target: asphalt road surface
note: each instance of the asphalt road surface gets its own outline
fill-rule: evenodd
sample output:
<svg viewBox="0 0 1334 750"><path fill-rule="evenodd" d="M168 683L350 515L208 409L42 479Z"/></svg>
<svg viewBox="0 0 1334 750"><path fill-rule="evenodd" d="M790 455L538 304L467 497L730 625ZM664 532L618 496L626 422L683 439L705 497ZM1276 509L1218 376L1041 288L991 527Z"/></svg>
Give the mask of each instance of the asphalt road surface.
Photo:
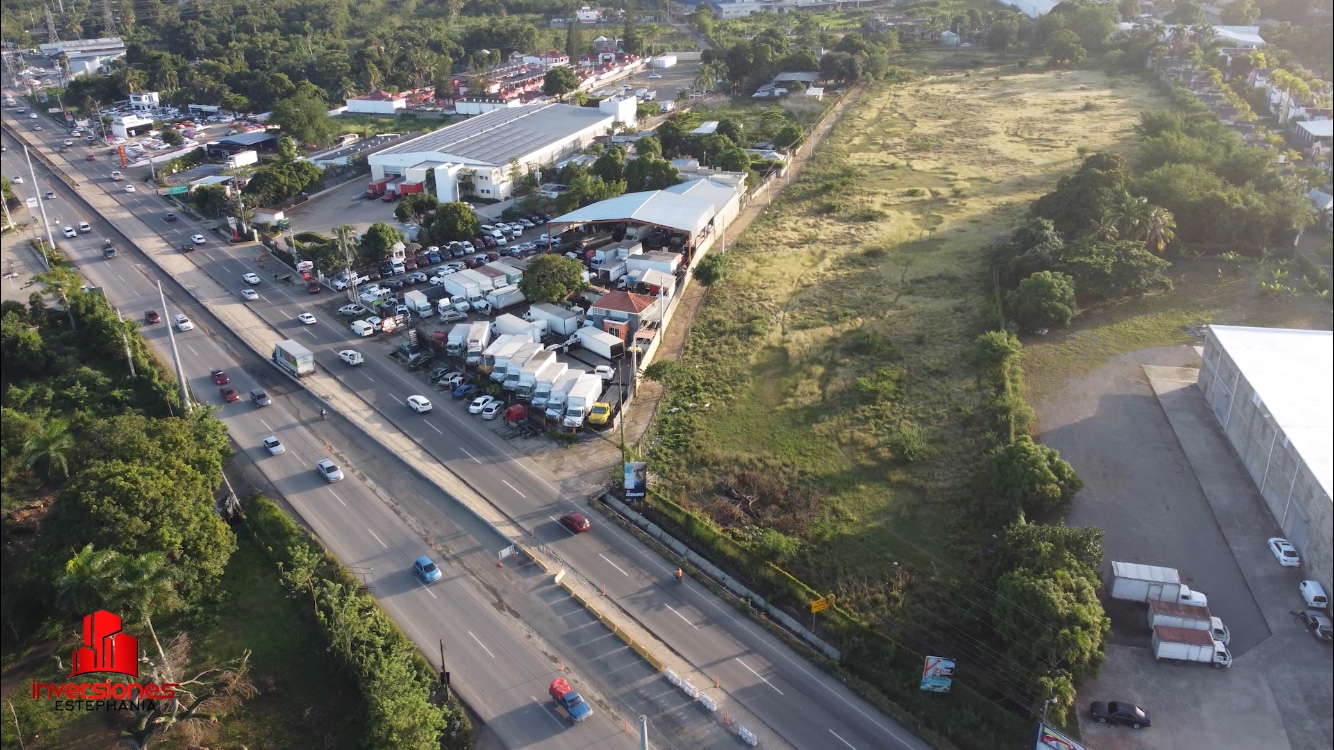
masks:
<svg viewBox="0 0 1334 750"><path fill-rule="evenodd" d="M251 309L285 337L293 338L312 350L320 364L377 409L438 460L549 547L701 671L717 678L726 691L789 743L798 748L927 748L926 744L719 599L691 582L679 585L671 579L674 566L617 527L599 525L576 538L556 521L562 513L581 509L580 499L563 495L556 478L517 451L446 394L429 390L423 381L375 351L363 350L367 363L353 369L337 358L337 350L362 347L363 340L354 340L344 320L326 315L317 305L331 294L309 295L302 286L273 285L271 272L259 266L252 246L232 248L212 234L190 258L206 273L240 296L242 274L253 271L263 280ZM404 572L400 590L381 599L409 636L429 631L418 618L435 618L429 596L442 589L412 592L408 567L421 545L404 526L397 543L375 535L388 530L393 519L381 519L384 529L369 522L370 509L348 498L329 498L344 486L321 487L310 466L278 486L300 498L309 492L325 498L301 511L340 519L317 530L336 551L349 544L353 559L338 555L349 565L396 562ZM170 244L177 247L199 230L187 221L163 222L167 206L143 186L129 194L108 176L116 166L105 161L85 162L79 149L68 155L70 169L93 190L105 190L130 212L149 223ZM252 450L271 424L292 426L290 420L255 425L247 405L231 405L222 414L235 435L250 436ZM221 353L191 349L202 336L185 334L181 356L192 360L192 378L207 377L208 370L224 360ZM432 412L419 416L403 404L413 393L425 394L437 404ZM144 306L143 292L119 296L108 294L129 311ZM122 259L102 262L100 255L85 268L93 276ZM296 451L310 464L319 457L316 446L298 445ZM316 314L316 325L304 325L296 319L302 311ZM120 286L136 275L108 268ZM503 739L512 747L530 744L512 732ZM396 606L399 595L421 603L421 608ZM201 395L217 393L206 380L194 384ZM535 678L531 692L540 699L547 683ZM62 134L28 133L58 145ZM540 725L538 718L521 714L523 727ZM606 737L595 725L587 728L597 737Z"/></svg>

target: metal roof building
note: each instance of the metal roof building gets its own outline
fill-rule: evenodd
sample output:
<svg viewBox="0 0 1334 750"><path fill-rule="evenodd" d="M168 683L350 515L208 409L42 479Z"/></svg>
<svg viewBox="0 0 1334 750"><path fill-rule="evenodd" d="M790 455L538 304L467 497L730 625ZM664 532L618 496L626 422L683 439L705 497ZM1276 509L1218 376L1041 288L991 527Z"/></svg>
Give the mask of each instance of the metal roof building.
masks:
<svg viewBox="0 0 1334 750"><path fill-rule="evenodd" d="M625 194L587 206L556 218L550 223L557 227L582 224L609 223L629 223L658 226L695 235L700 234L717 213L709 200L681 195L665 191L647 191Z"/></svg>
<svg viewBox="0 0 1334 750"><path fill-rule="evenodd" d="M606 133L617 119L614 115L598 109L551 103L543 103L490 111L391 147L368 157L374 181L396 175L411 185L424 181L427 171L435 170L438 198L443 201L458 200L460 173L471 169L464 177L472 179L475 193L483 198L506 199L512 190L509 177L510 163L517 162L522 170L551 163L582 150L592 143L595 137Z"/></svg>
<svg viewBox="0 0 1334 750"><path fill-rule="evenodd" d="M1326 331L1209 326L1197 385L1284 534L1298 549L1311 576L1329 588L1334 547L1334 508L1331 504L1331 487L1334 463L1334 333Z"/></svg>

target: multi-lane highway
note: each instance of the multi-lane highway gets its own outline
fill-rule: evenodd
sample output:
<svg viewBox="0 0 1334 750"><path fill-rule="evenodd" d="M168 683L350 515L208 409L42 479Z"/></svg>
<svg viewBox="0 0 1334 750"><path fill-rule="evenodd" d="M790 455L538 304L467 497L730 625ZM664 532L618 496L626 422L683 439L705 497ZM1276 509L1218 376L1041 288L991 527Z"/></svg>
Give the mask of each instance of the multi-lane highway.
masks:
<svg viewBox="0 0 1334 750"><path fill-rule="evenodd" d="M724 691L767 725L777 737L798 748L926 748L924 743L716 597L692 583L674 584L671 564L615 526L606 523L575 537L555 521L564 512L580 509L582 500L562 493L558 479L518 451L467 410L384 356L389 345L378 339L354 340L343 319L330 315L332 294L309 295L303 287L272 283L273 274L259 266L252 247L232 248L210 233L209 241L188 257L205 274L223 285L231 295L215 303L237 305L244 272L260 275L259 299L245 304L283 337L294 338L315 352L319 363L486 499L552 549L700 671L718 680ZM353 481L325 488L310 466L323 455L319 443L296 437L290 455L265 459L302 513L321 520L315 530L343 557L342 544L355 552L346 564L391 566L397 560L404 574L392 595L376 590L395 619L412 636L435 631L424 625L441 616L430 598L452 591L446 586L428 589L415 585L406 567L420 551L421 541L379 503L365 503L343 495ZM67 170L90 190L107 192L125 211L150 225L173 248L201 230L187 221L165 222L166 204L146 190L128 193L108 175L117 166L102 160L87 163L78 149L68 155ZM156 307L145 298L146 278L118 269L118 259L104 261L98 256L84 268L91 278L108 274L108 296L128 312ZM258 440L273 429L294 428L289 414L279 421L276 407L255 411L233 403L222 411L235 437L247 450L260 450ZM217 394L206 373L224 358L188 332L180 341L198 395ZM407 395L425 394L437 404L432 413L416 414L403 405ZM347 348L363 350L367 363L355 368L342 363L335 352ZM512 695L482 697L498 701L496 717L519 708ZM57 226L84 218L62 208L47 208ZM96 255L97 232L72 242L91 256ZM511 747L533 744L516 728L502 736ZM482 614L475 614L473 634L491 637ZM318 323L306 326L296 319L301 312L314 313ZM540 633L561 624L528 623ZM62 138L60 134L28 132L27 137ZM588 728L603 742L607 735L595 726ZM450 581L464 597L465 582ZM511 715L527 728L528 716ZM149 330L150 341L165 333ZM516 678L526 664L515 663Z"/></svg>
<svg viewBox="0 0 1334 750"><path fill-rule="evenodd" d="M460 693L509 747L581 748L627 748L634 744L606 714L596 713L591 720L571 727L555 713L546 688L557 673L551 661L510 618L497 614L490 595L478 589L467 575L445 563L443 579L431 585L421 584L411 572L412 561L424 554L444 562L349 469L346 480L330 484L315 472L315 461L335 456L323 438L308 427L287 398L276 397L272 405L260 408L246 400L224 404L210 372L224 368L234 389L243 395L262 384L242 367L207 313L190 303L161 306L155 270L123 251L114 260L101 257L101 238L114 235L98 216L77 216L93 225L94 231L60 243L88 281L103 288L110 303L127 315L141 316L146 309L161 312L163 323L143 326L142 334L165 361L170 361L168 330L172 316L183 311L195 324L194 330L175 333L183 369L197 401L217 408L233 439L340 559L354 570L367 572L369 585L394 620L418 643L433 644L440 635L448 635L448 665ZM28 198L38 189L56 191L49 216L75 215L59 204L70 201L69 190L57 181L34 186L30 177L15 189ZM269 434L278 437L286 451L273 457L260 443ZM6 137L6 168L16 144Z"/></svg>

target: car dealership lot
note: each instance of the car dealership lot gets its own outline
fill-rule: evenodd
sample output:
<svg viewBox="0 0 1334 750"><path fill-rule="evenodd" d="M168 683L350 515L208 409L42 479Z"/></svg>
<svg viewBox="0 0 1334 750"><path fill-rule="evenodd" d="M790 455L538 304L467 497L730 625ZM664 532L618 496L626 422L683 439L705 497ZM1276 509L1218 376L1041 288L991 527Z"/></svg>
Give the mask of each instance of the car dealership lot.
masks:
<svg viewBox="0 0 1334 750"><path fill-rule="evenodd" d="M1209 596L1210 610L1231 628L1234 667L1221 671L1200 665L1178 667L1155 661L1149 651L1145 607L1117 601L1107 606L1113 625L1113 644L1099 678L1080 686L1080 720L1084 738L1099 748L1328 748L1334 740L1330 722L1333 664L1330 645L1316 641L1289 612L1303 606L1297 589L1302 569L1279 566L1266 543L1278 530L1250 480L1189 379L1198 356L1190 346L1145 350L1112 360L1100 370L1073 383L1042 405L1042 442L1060 451L1086 482L1067 519L1071 524L1104 528L1105 559L1178 567L1185 582ZM1146 707L1153 716L1153 728L1139 731L1098 725L1087 717L1089 701L1126 700Z"/></svg>

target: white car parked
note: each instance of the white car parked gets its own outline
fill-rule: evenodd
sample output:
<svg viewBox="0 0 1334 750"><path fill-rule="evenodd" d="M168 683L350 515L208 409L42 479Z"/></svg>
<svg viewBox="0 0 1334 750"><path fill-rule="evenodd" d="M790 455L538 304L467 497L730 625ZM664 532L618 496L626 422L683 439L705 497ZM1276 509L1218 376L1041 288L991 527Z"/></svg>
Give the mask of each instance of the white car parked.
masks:
<svg viewBox="0 0 1334 750"><path fill-rule="evenodd" d="M477 398L470 404L469 409L470 413L475 414L479 414L490 404L496 400L493 396L485 395Z"/></svg>
<svg viewBox="0 0 1334 750"><path fill-rule="evenodd" d="M1268 546L1280 564L1285 567L1298 567L1301 563L1300 558L1294 546L1287 540L1283 538L1270 538L1268 541Z"/></svg>

